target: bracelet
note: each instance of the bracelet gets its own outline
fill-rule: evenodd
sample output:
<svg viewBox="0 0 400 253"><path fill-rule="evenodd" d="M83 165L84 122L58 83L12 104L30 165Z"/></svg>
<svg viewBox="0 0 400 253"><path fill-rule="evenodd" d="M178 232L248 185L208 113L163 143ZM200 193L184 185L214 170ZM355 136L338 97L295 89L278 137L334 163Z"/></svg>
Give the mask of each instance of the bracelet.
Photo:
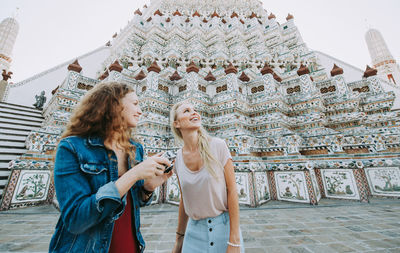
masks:
<svg viewBox="0 0 400 253"><path fill-rule="evenodd" d="M146 190L143 186L142 190L145 195L149 195L153 193L153 191L150 191Z"/></svg>
<svg viewBox="0 0 400 253"><path fill-rule="evenodd" d="M241 247L241 244L235 244L228 241L227 244L233 247Z"/></svg>
<svg viewBox="0 0 400 253"><path fill-rule="evenodd" d="M184 237L185 234L183 233L176 232L176 234L182 237Z"/></svg>

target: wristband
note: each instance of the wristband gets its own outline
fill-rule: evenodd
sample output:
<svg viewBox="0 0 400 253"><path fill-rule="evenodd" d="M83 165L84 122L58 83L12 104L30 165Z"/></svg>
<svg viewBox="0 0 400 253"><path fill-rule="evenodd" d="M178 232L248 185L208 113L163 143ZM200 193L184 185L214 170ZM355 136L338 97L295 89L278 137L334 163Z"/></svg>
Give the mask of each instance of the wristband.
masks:
<svg viewBox="0 0 400 253"><path fill-rule="evenodd" d="M184 237L185 234L183 233L176 232L176 234L182 237Z"/></svg>
<svg viewBox="0 0 400 253"><path fill-rule="evenodd" d="M153 191L149 191L147 190L143 187L142 189L144 194L147 195L149 195L153 193Z"/></svg>
<svg viewBox="0 0 400 253"><path fill-rule="evenodd" d="M241 244L235 244L228 241L227 244L233 247L241 247Z"/></svg>

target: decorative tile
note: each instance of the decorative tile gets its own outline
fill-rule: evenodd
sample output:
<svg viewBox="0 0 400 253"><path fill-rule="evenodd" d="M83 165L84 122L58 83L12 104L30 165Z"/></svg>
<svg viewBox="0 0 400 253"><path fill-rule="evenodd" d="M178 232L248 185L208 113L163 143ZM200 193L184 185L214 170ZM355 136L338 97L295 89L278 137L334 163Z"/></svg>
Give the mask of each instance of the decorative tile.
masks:
<svg viewBox="0 0 400 253"><path fill-rule="evenodd" d="M370 168L365 168L367 178L372 195L383 196L391 196L400 197L400 171L399 167L372 167Z"/></svg>
<svg viewBox="0 0 400 253"><path fill-rule="evenodd" d="M360 200L360 198L355 179L352 170L340 169L335 170L333 169L329 170L321 169L321 175L324 186L325 191L328 198L352 199L356 200Z"/></svg>
<svg viewBox="0 0 400 253"><path fill-rule="evenodd" d="M29 202L46 200L50 183L50 172L41 170L22 170L12 199L12 204L24 202Z"/></svg>
<svg viewBox="0 0 400 253"><path fill-rule="evenodd" d="M287 201L298 202L309 203L310 201L308 192L307 185L304 174L304 172L275 172L275 176L277 191L277 196L278 200L283 200Z"/></svg>

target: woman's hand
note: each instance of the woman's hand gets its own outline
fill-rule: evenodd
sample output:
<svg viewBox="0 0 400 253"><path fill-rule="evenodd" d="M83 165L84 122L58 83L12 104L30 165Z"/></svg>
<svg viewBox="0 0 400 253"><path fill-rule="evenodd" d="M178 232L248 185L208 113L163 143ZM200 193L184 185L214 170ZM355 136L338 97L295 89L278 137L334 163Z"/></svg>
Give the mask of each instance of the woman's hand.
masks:
<svg viewBox="0 0 400 253"><path fill-rule="evenodd" d="M164 178L164 172L165 166L169 166L171 164L169 160L165 158L161 157L160 158L161 153L158 154L150 157L132 168L129 172L134 173L137 179L138 180L145 179L143 180L148 180L155 177L159 177ZM152 189L148 189L146 190L150 190Z"/></svg>
<svg viewBox="0 0 400 253"><path fill-rule="evenodd" d="M173 250L172 249L172 253L181 253L183 244L184 237L182 236L177 235Z"/></svg>
<svg viewBox="0 0 400 253"><path fill-rule="evenodd" d="M164 175L165 165L171 165L167 158L162 158L158 153L157 155L150 157L132 168L125 173L117 180L115 184L119 192L121 197L129 190L136 181L143 179L146 181L149 181L145 187L146 190L150 191L154 191L155 188L167 179L170 175L168 174ZM150 179L154 178L154 180Z"/></svg>
<svg viewBox="0 0 400 253"><path fill-rule="evenodd" d="M162 174L157 174L157 176L145 179L144 186L144 188L148 191L154 191L157 187L161 185L166 181L168 180L168 178L172 176L173 172L171 171L168 173L164 173L165 166L167 167L171 165L171 162L166 158L161 157L162 153L159 153L155 155L151 157L149 157L161 164L162 164L162 171L161 169Z"/></svg>

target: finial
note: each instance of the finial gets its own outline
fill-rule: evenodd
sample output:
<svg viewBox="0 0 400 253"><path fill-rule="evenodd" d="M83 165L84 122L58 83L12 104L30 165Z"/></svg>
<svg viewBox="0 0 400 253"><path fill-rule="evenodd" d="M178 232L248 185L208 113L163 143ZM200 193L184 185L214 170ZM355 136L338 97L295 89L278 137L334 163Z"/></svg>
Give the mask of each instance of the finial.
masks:
<svg viewBox="0 0 400 253"><path fill-rule="evenodd" d="M199 71L199 69L197 65L196 65L192 60L186 69L186 71L187 73L194 72L198 73Z"/></svg>
<svg viewBox="0 0 400 253"><path fill-rule="evenodd" d="M79 64L78 60L76 59L74 62L68 65L67 69L71 71L76 71L74 72L80 73L82 71L82 67Z"/></svg>
<svg viewBox="0 0 400 253"><path fill-rule="evenodd" d="M262 75L269 74L273 74L274 72L270 66L269 66L267 62L266 62L264 66L261 70L262 71L260 71Z"/></svg>
<svg viewBox="0 0 400 253"><path fill-rule="evenodd" d="M300 76L307 74L311 73L310 72L308 68L302 64L301 65L299 69L298 68L297 74Z"/></svg>
<svg viewBox="0 0 400 253"><path fill-rule="evenodd" d="M231 64L233 63L229 63L228 67L225 69L225 72L227 75L232 73L236 74L238 72L236 68Z"/></svg>
<svg viewBox="0 0 400 253"><path fill-rule="evenodd" d="M144 72L143 71L142 69L134 78L136 79L134 80L143 80L146 76Z"/></svg>
<svg viewBox="0 0 400 253"><path fill-rule="evenodd" d="M204 79L207 81L215 81L216 79L214 75L213 75L211 71L209 71L207 75Z"/></svg>
<svg viewBox="0 0 400 253"><path fill-rule="evenodd" d="M147 71L149 72L153 71L157 73L158 73L162 70L161 69L158 65L156 61L152 61L154 62L148 67Z"/></svg>
<svg viewBox="0 0 400 253"><path fill-rule="evenodd" d="M335 63L333 67L333 68L330 73L331 73L332 78L333 77L337 75L342 75L344 73L342 68L338 67Z"/></svg>
<svg viewBox="0 0 400 253"><path fill-rule="evenodd" d="M274 19L277 17L271 12L269 16L268 17L269 20Z"/></svg>
<svg viewBox="0 0 400 253"><path fill-rule="evenodd" d="M250 78L246 75L244 71L243 71L240 77L239 78L241 81L246 82L250 81Z"/></svg>
<svg viewBox="0 0 400 253"><path fill-rule="evenodd" d="M172 81L177 81L181 79L182 79L182 78L177 71L176 69L175 72L171 75L169 79Z"/></svg>
<svg viewBox="0 0 400 253"><path fill-rule="evenodd" d="M363 77L367 78L373 76L377 75L377 70L373 68L371 68L368 64L364 73Z"/></svg>
<svg viewBox="0 0 400 253"><path fill-rule="evenodd" d="M115 71L120 72L124 69L123 68L119 63L118 60L114 60L116 61L108 67L109 71Z"/></svg>

